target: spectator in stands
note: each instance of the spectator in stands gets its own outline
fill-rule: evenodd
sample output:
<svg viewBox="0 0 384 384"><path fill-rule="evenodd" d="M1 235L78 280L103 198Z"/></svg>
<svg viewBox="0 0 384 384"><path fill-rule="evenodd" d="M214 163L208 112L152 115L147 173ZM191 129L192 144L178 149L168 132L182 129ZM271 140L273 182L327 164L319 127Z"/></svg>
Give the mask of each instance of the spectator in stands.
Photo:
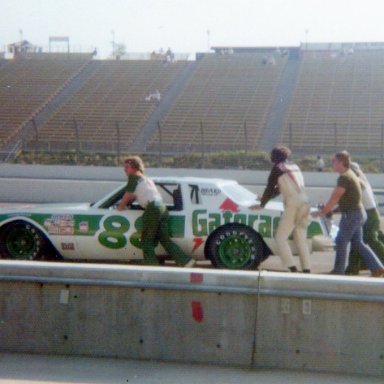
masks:
<svg viewBox="0 0 384 384"><path fill-rule="evenodd" d="M366 219L366 215L363 208L361 188L359 180L350 168L351 160L349 153L346 151L342 151L335 154L332 160L332 164L333 170L339 174L337 185L328 201L322 209L311 214L315 217L327 215L338 204L341 215L341 219L339 225L339 230L336 239L336 255L334 267L331 273L345 275L345 268L348 244L351 243L351 247L358 250L364 261L372 273L372 277L380 277L384 275L384 266L378 258L367 245L363 242L362 233L362 226Z"/></svg>
<svg viewBox="0 0 384 384"><path fill-rule="evenodd" d="M317 158L316 164L316 168L318 172L323 172L325 165L324 161L321 155L318 155Z"/></svg>
<svg viewBox="0 0 384 384"><path fill-rule="evenodd" d="M380 214L378 210L373 191L371 186L368 180L358 164L354 162L351 163L351 168L358 178L361 184L362 194L362 202L367 215L367 220L363 226L363 240L373 251L384 264L384 235L380 229ZM346 274L357 275L362 268L361 263L361 258L358 249L351 249L349 256L349 262L346 270Z"/></svg>
<svg viewBox="0 0 384 384"><path fill-rule="evenodd" d="M161 98L161 94L159 90L156 90L154 94L153 95L153 99L157 105L158 103L159 105Z"/></svg>
<svg viewBox="0 0 384 384"><path fill-rule="evenodd" d="M141 241L145 265L159 265L155 252L155 248L158 241L164 248L169 256L173 257L178 266L192 267L196 262L187 255L173 242L170 239L168 231L168 220L169 216L167 208L163 202L161 196L152 180L144 175L144 164L140 157L136 156L131 156L126 159L124 165L125 172L128 177L128 181L125 192L117 208L120 211L124 210L126 206L136 200L144 210L142 218L142 226Z"/></svg>
<svg viewBox="0 0 384 384"><path fill-rule="evenodd" d="M144 101L149 102L154 101L156 105L159 105L160 103L161 98L161 94L159 90L157 90L153 93L150 93L150 94L144 97Z"/></svg>
<svg viewBox="0 0 384 384"><path fill-rule="evenodd" d="M174 54L171 49L172 48L168 48L168 49L165 54L166 62L173 62L174 60Z"/></svg>
<svg viewBox="0 0 384 384"><path fill-rule="evenodd" d="M276 65L276 61L274 57L271 55L268 59L268 64L273 66Z"/></svg>
<svg viewBox="0 0 384 384"><path fill-rule="evenodd" d="M264 207L270 199L282 193L284 202L284 211L281 217L275 237L279 254L285 268L292 272L297 272L288 240L289 236L293 233L293 239L299 251L300 261L303 272L310 273L310 256L307 238L307 229L310 211L310 204L304 188L304 179L301 171L297 165L287 160L291 153L289 148L282 146L277 146L271 152L271 160L273 166L268 179L268 183L260 200L260 204L249 207L252 209L260 209Z"/></svg>

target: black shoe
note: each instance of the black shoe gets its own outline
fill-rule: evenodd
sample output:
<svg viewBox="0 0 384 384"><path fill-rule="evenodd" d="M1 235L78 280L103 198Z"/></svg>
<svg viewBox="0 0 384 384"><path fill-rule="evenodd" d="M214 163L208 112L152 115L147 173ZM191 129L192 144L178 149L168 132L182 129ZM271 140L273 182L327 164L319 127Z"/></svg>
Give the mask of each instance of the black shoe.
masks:
<svg viewBox="0 0 384 384"><path fill-rule="evenodd" d="M292 266L288 268L290 272L298 272L297 268L295 267L297 266Z"/></svg>
<svg viewBox="0 0 384 384"><path fill-rule="evenodd" d="M336 270L331 270L328 274L333 275L339 275L343 276L345 274L334 271Z"/></svg>
<svg viewBox="0 0 384 384"><path fill-rule="evenodd" d="M311 273L310 269L303 269L303 271L301 272L306 273Z"/></svg>
<svg viewBox="0 0 384 384"><path fill-rule="evenodd" d="M345 274L348 275L359 275L359 268L355 268L350 266L348 266L345 271Z"/></svg>

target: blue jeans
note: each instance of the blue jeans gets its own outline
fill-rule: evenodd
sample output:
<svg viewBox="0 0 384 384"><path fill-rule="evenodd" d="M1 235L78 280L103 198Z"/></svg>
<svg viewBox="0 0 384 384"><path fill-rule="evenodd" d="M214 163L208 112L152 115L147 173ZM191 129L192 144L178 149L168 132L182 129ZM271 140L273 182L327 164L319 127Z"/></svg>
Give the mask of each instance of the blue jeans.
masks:
<svg viewBox="0 0 384 384"><path fill-rule="evenodd" d="M336 256L333 273L343 275L345 272L348 244L351 243L351 248L359 251L361 256L372 273L379 268L384 268L384 266L370 248L363 241L363 232L362 227L366 219L366 213L362 210L358 210L356 211L351 211L342 213L339 227L339 231L336 240Z"/></svg>

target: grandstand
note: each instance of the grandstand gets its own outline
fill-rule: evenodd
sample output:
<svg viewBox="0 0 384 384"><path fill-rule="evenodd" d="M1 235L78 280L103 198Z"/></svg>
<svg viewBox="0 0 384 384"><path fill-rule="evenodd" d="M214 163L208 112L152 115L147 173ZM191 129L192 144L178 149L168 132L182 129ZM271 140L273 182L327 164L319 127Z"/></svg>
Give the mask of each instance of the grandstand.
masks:
<svg viewBox="0 0 384 384"><path fill-rule="evenodd" d="M384 122L384 74L383 70L384 60L384 50L379 49L371 50L357 50L351 51L304 51L302 56L300 72L297 84L286 120L287 124L283 128L282 141L291 143L292 147L301 152L310 152L314 150L321 152L328 152L341 147L360 152L380 151L382 143L382 126Z"/></svg>
<svg viewBox="0 0 384 384"><path fill-rule="evenodd" d="M384 86L384 43L314 44L277 50L273 48L217 48L214 53L200 54L192 67L187 61L167 62L160 60L93 60L91 54L60 53L33 53L10 60L0 59L0 152L9 152L21 142L28 149L50 151L65 151L77 149L83 151L114 152L118 148L125 151L134 150L139 135L145 152L163 152L210 151L240 149L270 150L269 146L282 142L291 146L296 153L327 153L343 147L358 155L377 155L382 153L383 144L384 104L383 92ZM156 90L162 95L160 105L144 98Z"/></svg>
<svg viewBox="0 0 384 384"><path fill-rule="evenodd" d="M32 54L11 60L0 59L0 148L3 147L20 134L25 123L48 104L51 99L90 61L91 57L89 54Z"/></svg>
<svg viewBox="0 0 384 384"><path fill-rule="evenodd" d="M118 122L122 148L127 150L156 106L154 102L145 100L146 96L158 90L162 94L166 93L170 85L176 78L186 62L180 62L170 65L165 65L160 61L115 61L107 60L100 63L93 75L83 84L78 91L71 95L60 106L39 128L39 148L52 149L66 149L69 145L76 146L76 140L80 141L82 150L115 150L118 139L117 135L116 122ZM78 127L78 133L73 125L75 120Z"/></svg>
<svg viewBox="0 0 384 384"><path fill-rule="evenodd" d="M272 64L264 63L265 53L251 52L252 53L210 54L204 55L198 67L190 80L162 121L162 138L165 143L164 149L170 151L200 150L203 135L206 150L234 149L244 149L246 138L248 149L256 149L269 112L275 90L281 75L286 59L279 55ZM150 139L149 148L154 149L159 142L158 132ZM246 122L246 133L244 126Z"/></svg>

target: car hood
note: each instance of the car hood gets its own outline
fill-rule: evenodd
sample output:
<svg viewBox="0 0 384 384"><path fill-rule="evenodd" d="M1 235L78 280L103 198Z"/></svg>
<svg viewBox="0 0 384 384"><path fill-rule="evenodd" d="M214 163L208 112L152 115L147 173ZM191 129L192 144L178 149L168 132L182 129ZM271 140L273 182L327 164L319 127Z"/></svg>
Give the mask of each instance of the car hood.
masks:
<svg viewBox="0 0 384 384"><path fill-rule="evenodd" d="M26 204L16 203L14 205L10 204L6 207L0 207L0 214L33 211L46 212L65 211L80 211L87 210L91 207L91 203L62 203L42 204L24 203Z"/></svg>

